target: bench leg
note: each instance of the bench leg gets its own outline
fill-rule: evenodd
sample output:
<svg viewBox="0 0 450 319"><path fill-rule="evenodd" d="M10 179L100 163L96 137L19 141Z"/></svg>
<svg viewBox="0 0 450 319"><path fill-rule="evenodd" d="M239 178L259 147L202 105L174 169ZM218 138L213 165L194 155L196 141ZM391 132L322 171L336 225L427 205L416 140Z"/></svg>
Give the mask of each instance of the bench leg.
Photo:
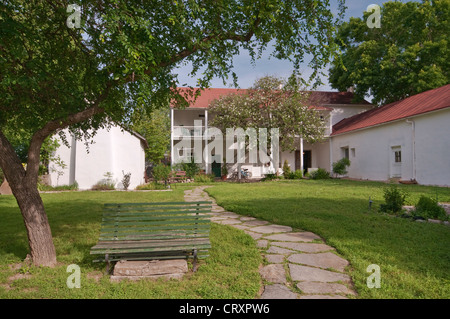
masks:
<svg viewBox="0 0 450 319"><path fill-rule="evenodd" d="M197 268L196 270L197 258L197 249L194 249L194 253L193 266L193 272L196 272Z"/></svg>
<svg viewBox="0 0 450 319"><path fill-rule="evenodd" d="M110 266L109 255L107 254L105 255L106 267L106 272L108 276L110 271Z"/></svg>

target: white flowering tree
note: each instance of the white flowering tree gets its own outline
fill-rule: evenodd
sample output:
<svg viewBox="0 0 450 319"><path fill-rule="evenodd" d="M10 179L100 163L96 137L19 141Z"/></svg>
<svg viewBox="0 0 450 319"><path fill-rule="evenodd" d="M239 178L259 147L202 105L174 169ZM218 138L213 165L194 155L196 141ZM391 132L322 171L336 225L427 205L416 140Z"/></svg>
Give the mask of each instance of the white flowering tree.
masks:
<svg viewBox="0 0 450 319"><path fill-rule="evenodd" d="M292 77L287 80L270 76L257 79L251 88L243 92L224 96L213 101L210 106L210 111L212 116L211 125L219 128L224 131L228 128L241 128L245 130L249 128L265 128L269 131L278 128L280 139L280 150L292 151L297 148L298 138L302 137L306 142L313 143L323 140L325 129L319 111L309 105L308 101L309 93L304 90L300 90L299 82L296 77Z"/></svg>

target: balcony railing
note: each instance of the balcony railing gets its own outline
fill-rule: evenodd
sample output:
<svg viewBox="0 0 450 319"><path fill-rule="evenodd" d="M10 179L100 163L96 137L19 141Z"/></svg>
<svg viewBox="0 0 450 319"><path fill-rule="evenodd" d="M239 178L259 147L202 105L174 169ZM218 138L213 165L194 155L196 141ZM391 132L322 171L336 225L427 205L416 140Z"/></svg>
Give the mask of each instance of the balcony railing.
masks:
<svg viewBox="0 0 450 319"><path fill-rule="evenodd" d="M173 130L172 132L173 138L177 139L185 137L192 137L192 138L197 136L202 137L205 131L205 127L203 126L173 126Z"/></svg>

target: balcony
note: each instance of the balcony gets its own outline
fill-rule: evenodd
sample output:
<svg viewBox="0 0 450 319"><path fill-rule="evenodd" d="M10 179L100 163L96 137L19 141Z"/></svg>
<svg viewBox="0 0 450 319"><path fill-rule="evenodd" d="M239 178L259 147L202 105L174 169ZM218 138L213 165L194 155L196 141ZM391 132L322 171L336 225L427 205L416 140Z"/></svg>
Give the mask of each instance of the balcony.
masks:
<svg viewBox="0 0 450 319"><path fill-rule="evenodd" d="M188 137L193 138L202 138L204 134L205 130L205 126L173 126L173 130L172 133L173 139L179 139Z"/></svg>

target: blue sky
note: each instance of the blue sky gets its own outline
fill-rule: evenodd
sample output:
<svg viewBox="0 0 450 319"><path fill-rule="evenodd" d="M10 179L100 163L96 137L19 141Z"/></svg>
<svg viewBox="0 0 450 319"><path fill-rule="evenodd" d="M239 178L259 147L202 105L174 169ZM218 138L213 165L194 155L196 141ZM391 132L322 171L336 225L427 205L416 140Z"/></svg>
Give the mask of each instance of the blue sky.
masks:
<svg viewBox="0 0 450 319"><path fill-rule="evenodd" d="M234 62L234 71L238 77L238 85L242 88L247 88L251 86L256 79L268 75L272 75L285 78L291 74L292 70L292 65L289 61L279 60L275 58L269 58L271 51L269 47L260 59L257 60L254 66L250 63L250 57L244 52L240 55L235 57ZM346 0L346 4L347 8L345 16L345 22L351 17L362 17L364 12L370 4L376 4L381 6L388 1L370 0ZM188 65L178 70L180 84L185 84L196 87L196 78L192 78L188 76L190 69ZM211 87L216 88L224 88L229 87L233 84L231 79L224 85L222 80L218 78L212 80ZM323 78L324 85L316 89L318 90L327 91L335 91L328 83L326 78ZM307 62L301 67L301 71L306 79L312 71L307 67ZM337 11L337 0L330 0L331 8ZM408 2L407 0L403 0L399 2Z"/></svg>

